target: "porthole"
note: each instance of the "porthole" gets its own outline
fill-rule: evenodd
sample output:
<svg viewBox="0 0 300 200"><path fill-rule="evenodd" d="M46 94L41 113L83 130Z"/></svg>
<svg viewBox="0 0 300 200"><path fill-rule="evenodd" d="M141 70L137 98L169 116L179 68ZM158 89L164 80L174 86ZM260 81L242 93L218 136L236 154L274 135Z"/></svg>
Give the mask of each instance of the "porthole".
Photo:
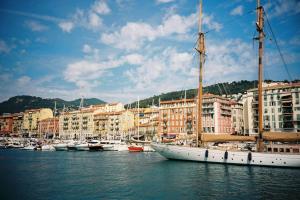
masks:
<svg viewBox="0 0 300 200"><path fill-rule="evenodd" d="M251 161L254 162L254 160Z"/></svg>
<svg viewBox="0 0 300 200"><path fill-rule="evenodd" d="M286 164L286 162L283 163Z"/></svg>
<svg viewBox="0 0 300 200"><path fill-rule="evenodd" d="M262 161L259 162L262 163Z"/></svg>
<svg viewBox="0 0 300 200"><path fill-rule="evenodd" d="M243 161L243 159L240 160Z"/></svg>
<svg viewBox="0 0 300 200"><path fill-rule="evenodd" d="M274 163L274 161L271 162Z"/></svg>

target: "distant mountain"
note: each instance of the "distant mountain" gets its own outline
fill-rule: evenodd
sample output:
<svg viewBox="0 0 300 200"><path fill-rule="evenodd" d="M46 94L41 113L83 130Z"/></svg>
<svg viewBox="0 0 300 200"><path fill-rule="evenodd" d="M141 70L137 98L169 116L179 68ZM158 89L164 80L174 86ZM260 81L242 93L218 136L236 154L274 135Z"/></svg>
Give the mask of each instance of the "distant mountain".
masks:
<svg viewBox="0 0 300 200"><path fill-rule="evenodd" d="M234 94L243 93L252 88L256 88L257 86L258 81L252 81L242 80L240 81L234 81L230 83L227 82L214 84L203 88L203 93L209 93L219 95L230 95ZM154 101L154 105L158 105L159 99L162 101L172 100L183 99L185 95L185 91L173 91L175 92L162 93L162 94L141 100L140 101L140 107L143 108L151 106ZM186 90L186 98L194 98L197 94L197 89L188 89L190 90ZM130 104L132 105L126 105L127 108L127 106L136 107L137 102L134 102ZM265 80L265 82L269 83L273 82L277 82L279 81ZM297 82L300 80L295 80L292 82ZM289 82L287 81L282 81L285 82Z"/></svg>
<svg viewBox="0 0 300 200"><path fill-rule="evenodd" d="M7 113L11 113L22 112L28 109L49 108L54 109L54 105L56 101L56 106L58 110L62 110L64 106L69 110L75 109L79 107L80 103L80 99L78 99L71 101L66 101L58 98L52 99L44 99L40 97L30 96L22 95L24 96L18 96L12 97L6 101L0 103L0 114ZM86 106L105 103L105 102L99 99L95 98L91 98L87 99L84 99L84 106Z"/></svg>

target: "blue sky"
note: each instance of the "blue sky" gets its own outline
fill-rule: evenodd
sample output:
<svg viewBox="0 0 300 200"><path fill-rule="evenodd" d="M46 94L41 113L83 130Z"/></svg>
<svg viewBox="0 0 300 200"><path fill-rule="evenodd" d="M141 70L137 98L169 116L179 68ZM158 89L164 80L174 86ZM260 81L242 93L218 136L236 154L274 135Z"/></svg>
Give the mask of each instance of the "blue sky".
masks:
<svg viewBox="0 0 300 200"><path fill-rule="evenodd" d="M95 97L111 102L119 101L126 103L136 100L138 96L143 98L169 91L188 89L197 87L198 56L194 49L197 38L197 24L198 0L101 0L94 1L90 0L82 1L66 0L62 1L14 0L2 0L0 4L0 69L0 102L16 95L33 95L48 98L61 98L69 100L81 97ZM206 59L204 71L204 85L228 81L235 81L243 79L252 80L257 79L257 44L252 39L255 33L255 8L256 4L254 0L230 0L226 1L212 0L204 0L203 28L206 33ZM296 0L262 0L270 23L286 62L288 71L284 66L276 49L274 39L266 26L266 35L264 65L264 75L265 79L281 80L300 79L300 2Z"/></svg>

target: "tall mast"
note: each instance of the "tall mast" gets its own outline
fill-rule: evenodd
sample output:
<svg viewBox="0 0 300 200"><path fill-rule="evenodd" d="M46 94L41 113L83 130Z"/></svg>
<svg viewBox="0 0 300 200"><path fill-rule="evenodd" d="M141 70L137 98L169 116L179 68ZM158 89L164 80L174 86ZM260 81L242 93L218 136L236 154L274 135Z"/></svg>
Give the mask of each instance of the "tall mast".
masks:
<svg viewBox="0 0 300 200"><path fill-rule="evenodd" d="M138 99L138 103L137 101L138 105L138 118L137 127L138 129L137 128L138 134L138 141L139 139L139 120L140 116L139 107L139 96Z"/></svg>
<svg viewBox="0 0 300 200"><path fill-rule="evenodd" d="M203 96L202 91L203 69L205 50L205 46L204 42L205 42L204 34L202 31L202 0L200 0L199 9L199 20L198 47L195 49L198 51L199 55L200 62L199 63L199 76L198 95L198 116L197 139L197 146L200 146L201 141L202 129L202 102Z"/></svg>
<svg viewBox="0 0 300 200"><path fill-rule="evenodd" d="M263 32L264 25L264 12L263 8L260 4L260 0L257 0L257 16L256 29L259 35L258 34L259 45L258 54L259 52L258 65L259 70L258 73L258 132L259 136L258 141L258 151L263 151L262 147L263 141L262 142L263 124L263 111L262 113L263 108L262 93L263 69L263 61L262 63L263 55L263 51L264 31Z"/></svg>

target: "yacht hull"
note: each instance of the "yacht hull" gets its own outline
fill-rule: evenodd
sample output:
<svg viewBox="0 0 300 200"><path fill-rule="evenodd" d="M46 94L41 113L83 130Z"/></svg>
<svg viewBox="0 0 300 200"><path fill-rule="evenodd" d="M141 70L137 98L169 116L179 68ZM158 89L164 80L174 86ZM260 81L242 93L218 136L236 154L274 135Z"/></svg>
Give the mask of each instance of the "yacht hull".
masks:
<svg viewBox="0 0 300 200"><path fill-rule="evenodd" d="M254 166L284 167L289 167L300 168L300 154L279 154L259 152L230 151L220 150L202 148L179 146L175 145L161 144L151 144L152 148L161 155L168 159L192 161L211 163L230 164Z"/></svg>

